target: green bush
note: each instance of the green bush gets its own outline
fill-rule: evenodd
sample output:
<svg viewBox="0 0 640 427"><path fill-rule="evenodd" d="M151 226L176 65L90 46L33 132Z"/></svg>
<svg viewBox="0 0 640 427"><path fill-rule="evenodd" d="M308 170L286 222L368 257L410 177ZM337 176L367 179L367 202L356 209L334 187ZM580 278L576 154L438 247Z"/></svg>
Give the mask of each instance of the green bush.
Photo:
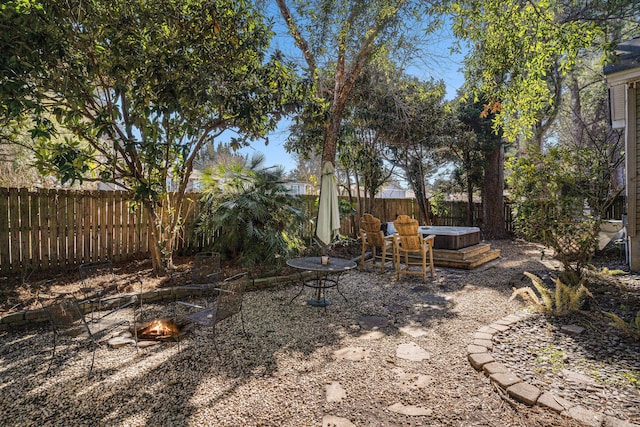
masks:
<svg viewBox="0 0 640 427"><path fill-rule="evenodd" d="M507 163L510 173L507 182L514 207L515 227L518 234L527 240L541 243L553 249L565 268L560 278L569 286L576 286L581 282L583 270L587 265L597 246L597 238L604 213L617 193L612 189L611 176L611 167L607 158L596 149L585 147L554 147L543 153L533 153Z"/></svg>
<svg viewBox="0 0 640 427"><path fill-rule="evenodd" d="M253 267L259 264L277 267L283 264L286 259L295 255L300 251L302 243L300 232L305 218L298 198L288 193L284 185L282 168L262 168L264 157L259 155L249 160L241 161L237 159L205 169L203 176L203 207L195 229L198 236L212 242L211 249L218 251L226 258L234 259L242 266Z"/></svg>

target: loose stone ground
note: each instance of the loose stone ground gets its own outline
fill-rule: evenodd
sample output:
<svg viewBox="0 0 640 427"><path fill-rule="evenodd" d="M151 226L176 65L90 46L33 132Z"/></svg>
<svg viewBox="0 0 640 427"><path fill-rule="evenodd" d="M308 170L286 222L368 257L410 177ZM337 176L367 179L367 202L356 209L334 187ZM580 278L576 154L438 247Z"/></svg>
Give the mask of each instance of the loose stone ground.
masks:
<svg viewBox="0 0 640 427"><path fill-rule="evenodd" d="M51 347L51 335L46 329L0 333L0 405L3 409L0 425L128 425L297 426L335 425L342 426L561 426L578 424L551 411L515 402L467 362L466 351L478 329L521 309L519 301L509 301L512 279L525 271L536 271L546 267L539 262L537 247L504 243L502 261L490 267L472 272L437 268L437 277L424 284L416 277L396 282L394 273L351 272L342 276L340 288L349 301L345 301L336 291L329 294L332 304L327 310L306 306L306 293L288 304L300 288L290 285L246 294L244 309L245 325L251 337L245 340L238 321L227 322L217 337L223 360L217 358L209 330L196 328L178 344L164 343L136 352L132 346L111 349L105 345L97 351L94 378L86 379L89 352L85 349L55 363L51 375L46 375ZM146 308L162 310L162 305Z"/></svg>

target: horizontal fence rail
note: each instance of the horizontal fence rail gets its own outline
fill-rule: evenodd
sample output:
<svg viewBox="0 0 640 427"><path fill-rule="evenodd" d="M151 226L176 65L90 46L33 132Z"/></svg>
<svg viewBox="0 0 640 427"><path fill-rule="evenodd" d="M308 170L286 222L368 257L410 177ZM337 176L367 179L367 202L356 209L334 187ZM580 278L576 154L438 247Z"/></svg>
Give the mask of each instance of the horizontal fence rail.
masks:
<svg viewBox="0 0 640 427"><path fill-rule="evenodd" d="M32 190L11 188L0 188L0 274L21 273L42 269L62 269L74 267L83 263L107 260L118 262L149 257L150 239L147 215L141 207L132 201L130 193L122 191L86 191L43 189ZM187 253L199 250L207 244L195 239L192 230L200 209L200 193L187 193L183 207L184 225L176 243L176 253ZM385 222L393 221L399 214L420 219L419 209L415 199L374 199L370 212ZM445 202L442 207L446 214L434 218L434 225L466 226L466 202ZM302 196L302 205L307 219L305 227L299 232L306 236L314 235L317 210L317 196ZM358 219L355 214L346 214L341 222L341 234L354 237L358 235ZM611 208L606 218L619 219L624 210L624 199L620 198ZM505 204L505 227L507 231L513 232L512 210L510 204ZM482 222L482 207L476 202L473 209L473 225L480 226Z"/></svg>

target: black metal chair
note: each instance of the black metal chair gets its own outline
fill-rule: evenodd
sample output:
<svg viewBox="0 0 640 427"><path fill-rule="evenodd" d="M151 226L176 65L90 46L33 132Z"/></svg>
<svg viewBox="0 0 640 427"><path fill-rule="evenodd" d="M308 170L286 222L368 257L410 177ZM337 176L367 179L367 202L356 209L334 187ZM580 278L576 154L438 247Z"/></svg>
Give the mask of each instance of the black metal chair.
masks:
<svg viewBox="0 0 640 427"><path fill-rule="evenodd" d="M221 258L219 252L203 252L195 255L191 270L191 283L177 287L175 291L176 298L174 308L174 318L178 317L176 313L180 306L190 309L196 309L201 310L207 307L206 297L213 295L216 291L216 287L223 276L221 265Z"/></svg>
<svg viewBox="0 0 640 427"><path fill-rule="evenodd" d="M127 285L123 282L116 279L112 263L108 261L80 265L79 270L80 277L82 284L81 290L84 294L84 300L91 303L91 322L97 322L115 312L133 305L140 301L140 308L142 308L142 300L134 293L127 293ZM142 283L139 278L133 278L140 286Z"/></svg>
<svg viewBox="0 0 640 427"><path fill-rule="evenodd" d="M119 325L128 324L128 321L99 322L93 323L86 317L91 307L91 301L78 299L73 293L55 293L51 292L45 293L41 292L36 296L47 317L53 332L53 343L52 354L47 373L51 370L56 354L57 345L61 335L67 336L74 340L79 348L83 340L88 341L92 348L91 361L88 376L91 377L95 359L95 353L99 340Z"/></svg>
<svg viewBox="0 0 640 427"><path fill-rule="evenodd" d="M246 337L248 336L245 329L242 311L242 304L245 290L248 283L251 279L249 273L241 273L226 279L220 283L218 287L214 288L218 294L212 306L203 308L185 317L190 321L199 326L212 328L212 336L214 347L219 358L220 354L217 344L216 337L217 325L227 319L231 318L235 315L239 315L243 333Z"/></svg>
<svg viewBox="0 0 640 427"><path fill-rule="evenodd" d="M137 325L142 321L143 305L141 296L135 293L134 284L138 284L140 295L142 291L142 282L139 277L134 277L128 282L116 279L113 264L109 261L96 262L79 265L79 273L82 284L81 291L83 295L82 305L89 308L83 308L85 314L88 310L87 321L90 327L98 330L111 329L129 322L130 329L134 331L134 339L138 350ZM133 312L131 321L123 321L111 320L111 316L117 312L130 307Z"/></svg>

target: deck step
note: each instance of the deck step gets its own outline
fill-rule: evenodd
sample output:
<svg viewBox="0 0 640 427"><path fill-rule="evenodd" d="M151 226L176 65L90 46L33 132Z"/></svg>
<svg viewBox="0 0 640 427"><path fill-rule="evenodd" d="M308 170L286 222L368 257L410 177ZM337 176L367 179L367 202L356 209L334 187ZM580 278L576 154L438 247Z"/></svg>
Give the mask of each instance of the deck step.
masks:
<svg viewBox="0 0 640 427"><path fill-rule="evenodd" d="M434 266L464 269L473 269L477 267L500 257L500 249L492 249L489 243L480 243L468 247L456 250L433 249ZM420 257L411 253L410 258L411 263L419 263Z"/></svg>
<svg viewBox="0 0 640 427"><path fill-rule="evenodd" d="M443 267L447 267L464 269L468 269L468 270L476 268L486 263L494 260L500 257L500 249L491 249L471 258L463 260L447 259L439 259L434 257L434 265Z"/></svg>
<svg viewBox="0 0 640 427"><path fill-rule="evenodd" d="M479 243L471 246L456 250L436 249L433 250L434 258L442 259L447 260L465 260L473 258L483 253L491 250L490 244L486 243Z"/></svg>

